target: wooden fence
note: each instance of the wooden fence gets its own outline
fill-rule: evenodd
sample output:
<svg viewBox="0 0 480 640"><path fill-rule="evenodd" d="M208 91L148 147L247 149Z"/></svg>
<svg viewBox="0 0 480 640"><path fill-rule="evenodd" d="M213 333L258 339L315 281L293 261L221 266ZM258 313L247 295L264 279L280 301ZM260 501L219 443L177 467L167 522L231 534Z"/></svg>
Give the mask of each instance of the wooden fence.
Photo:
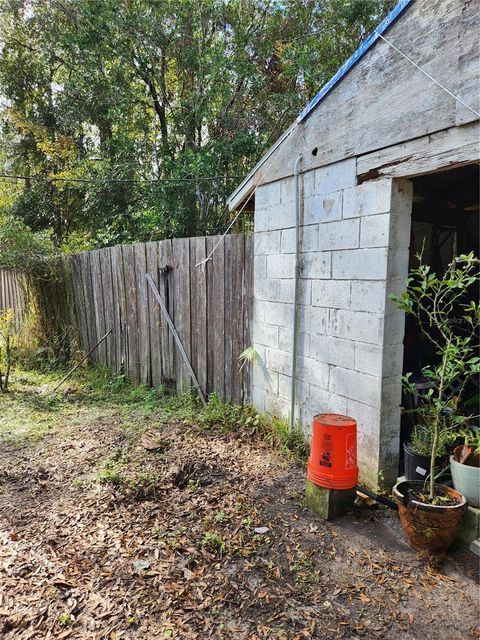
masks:
<svg viewBox="0 0 480 640"><path fill-rule="evenodd" d="M208 263L198 266L218 242L219 237L200 237L124 245L82 253L71 257L74 312L82 349L87 352L108 330L113 331L92 356L97 363L104 364L118 372L123 371L134 381L156 386L166 383L175 383L180 392L190 386L188 373L157 303L146 281L146 273L151 275L166 305L202 389L207 394L214 392L223 398L229 398L236 402L246 401L250 382L239 370L239 354L250 342L250 327L253 268L253 239L242 235L227 235Z"/></svg>
<svg viewBox="0 0 480 640"><path fill-rule="evenodd" d="M0 313L8 309L12 309L14 313L15 326L18 328L21 324L24 315L26 303L26 297L25 290L22 284L20 277L12 271L0 270Z"/></svg>

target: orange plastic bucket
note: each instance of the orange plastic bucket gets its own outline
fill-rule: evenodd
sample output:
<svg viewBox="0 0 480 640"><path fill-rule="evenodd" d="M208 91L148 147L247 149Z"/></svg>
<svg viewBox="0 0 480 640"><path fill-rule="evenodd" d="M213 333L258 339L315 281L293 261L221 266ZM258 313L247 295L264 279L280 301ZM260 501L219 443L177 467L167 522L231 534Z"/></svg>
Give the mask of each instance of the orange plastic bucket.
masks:
<svg viewBox="0 0 480 640"><path fill-rule="evenodd" d="M322 414L314 416L310 455L307 468L307 477L315 484L325 488L338 489L351 489L358 484L356 421L349 417L336 414Z"/></svg>

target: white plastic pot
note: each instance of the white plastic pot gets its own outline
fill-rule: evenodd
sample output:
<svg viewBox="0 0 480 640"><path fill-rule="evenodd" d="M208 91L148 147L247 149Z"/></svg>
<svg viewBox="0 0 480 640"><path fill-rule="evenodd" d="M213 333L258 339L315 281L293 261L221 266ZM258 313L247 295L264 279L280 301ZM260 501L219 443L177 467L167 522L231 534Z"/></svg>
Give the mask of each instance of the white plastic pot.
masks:
<svg viewBox="0 0 480 640"><path fill-rule="evenodd" d="M459 492L466 498L468 505L473 507L480 508L480 467L475 467L460 463L454 460L453 456L450 456L450 469L454 487Z"/></svg>

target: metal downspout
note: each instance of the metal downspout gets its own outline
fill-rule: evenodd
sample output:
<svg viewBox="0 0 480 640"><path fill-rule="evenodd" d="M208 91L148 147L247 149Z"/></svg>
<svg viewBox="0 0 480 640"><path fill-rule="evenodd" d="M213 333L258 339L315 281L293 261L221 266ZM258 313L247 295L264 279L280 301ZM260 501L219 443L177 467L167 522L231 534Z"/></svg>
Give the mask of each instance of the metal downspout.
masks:
<svg viewBox="0 0 480 640"><path fill-rule="evenodd" d="M290 432L294 431L295 423L295 408L296 394L297 372L297 354L298 332L298 314L301 267L300 254L300 236L299 232L300 222L300 163L303 157L301 153L295 161L294 166L295 190L295 261L294 288L294 306L293 329L292 365L291 374L291 398L290 421Z"/></svg>

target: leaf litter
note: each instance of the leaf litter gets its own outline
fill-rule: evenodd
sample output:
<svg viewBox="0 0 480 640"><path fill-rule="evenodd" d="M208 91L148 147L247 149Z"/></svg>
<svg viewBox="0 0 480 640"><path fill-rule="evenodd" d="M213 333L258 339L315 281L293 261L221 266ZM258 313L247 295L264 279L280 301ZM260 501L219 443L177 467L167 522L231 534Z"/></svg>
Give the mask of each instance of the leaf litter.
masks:
<svg viewBox="0 0 480 640"><path fill-rule="evenodd" d="M69 413L49 437L4 442L0 454L0 519L0 636L5 640L89 639L98 640L177 638L187 640L197 638L299 640L303 638L431 638L433 621L438 639L477 638L478 581L473 556L458 549L439 567L432 566L406 546L395 514L363 505L335 523L326 523L303 507L304 467L245 431L207 430L178 421L146 428L143 416L116 410L100 403L81 406L82 420L72 423Z"/></svg>

